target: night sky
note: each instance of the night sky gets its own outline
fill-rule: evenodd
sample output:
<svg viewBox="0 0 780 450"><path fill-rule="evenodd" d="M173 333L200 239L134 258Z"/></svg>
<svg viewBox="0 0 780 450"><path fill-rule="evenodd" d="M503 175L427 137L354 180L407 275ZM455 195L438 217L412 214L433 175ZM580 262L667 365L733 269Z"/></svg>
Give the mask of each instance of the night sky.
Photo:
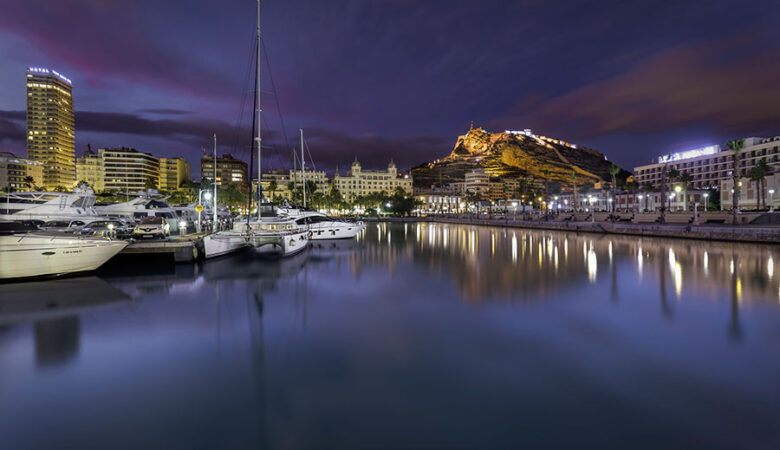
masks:
<svg viewBox="0 0 780 450"><path fill-rule="evenodd" d="M780 135L780 1L709 1L379 0L264 0L263 31L269 64L263 61L263 105L269 131L267 167L290 165L277 104L290 142L295 144L299 127L303 127L317 168L331 170L338 164L344 172L356 155L366 167L384 166L392 156L401 168L449 154L457 136L467 131L471 121L492 131L532 128L535 132L597 149L628 170L663 153L720 143L735 137ZM74 80L77 155L91 147L130 146L157 156L187 156L197 174L202 145L210 149L212 133L218 133L221 151L248 158L252 96L249 69L255 34L254 0L3 0L0 19L0 149L24 154L25 69L29 66L51 67Z"/></svg>

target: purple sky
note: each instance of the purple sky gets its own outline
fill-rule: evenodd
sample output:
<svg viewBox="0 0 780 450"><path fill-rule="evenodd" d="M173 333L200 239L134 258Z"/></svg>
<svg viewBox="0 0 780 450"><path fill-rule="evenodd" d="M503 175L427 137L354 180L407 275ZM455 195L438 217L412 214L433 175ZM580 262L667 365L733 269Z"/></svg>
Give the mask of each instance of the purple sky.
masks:
<svg viewBox="0 0 780 450"><path fill-rule="evenodd" d="M490 130L533 128L535 132L598 149L628 170L667 152L720 143L734 137L780 135L780 2L765 0L738 1L524 0L500 1L414 0L264 0L263 30L276 96L265 66L263 104L269 132L267 166L289 166L276 105L278 100L291 144L296 142L298 127L306 128L307 142L319 169L346 168L356 155L367 167L385 165L392 156L401 168L446 155L471 121ZM197 174L201 145L210 148L212 132L219 134L220 150L248 159L251 87L247 77L254 36L254 0L191 1L177 0L4 0L0 20L0 149L24 154L25 69L29 66L51 67L72 79L75 87L77 155L92 147L129 146L160 156L186 155Z"/></svg>

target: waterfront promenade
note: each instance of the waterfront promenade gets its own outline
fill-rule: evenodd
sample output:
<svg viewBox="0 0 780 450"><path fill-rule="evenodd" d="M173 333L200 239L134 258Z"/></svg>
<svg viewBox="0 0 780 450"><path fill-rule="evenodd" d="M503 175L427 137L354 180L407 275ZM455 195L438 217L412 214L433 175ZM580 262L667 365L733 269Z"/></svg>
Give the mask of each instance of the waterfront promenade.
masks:
<svg viewBox="0 0 780 450"><path fill-rule="evenodd" d="M723 223L689 223L686 215L667 214L667 223L642 222L636 223L624 220L609 221L607 213L597 213L592 221L590 215L578 214L572 217L575 220L564 220L559 217L532 216L450 215L415 217L389 217L369 219L367 220L395 222L429 222L478 225L517 228L583 232L605 234L611 234L688 239L780 244L780 214L776 213L770 216L768 223L757 224L734 225Z"/></svg>

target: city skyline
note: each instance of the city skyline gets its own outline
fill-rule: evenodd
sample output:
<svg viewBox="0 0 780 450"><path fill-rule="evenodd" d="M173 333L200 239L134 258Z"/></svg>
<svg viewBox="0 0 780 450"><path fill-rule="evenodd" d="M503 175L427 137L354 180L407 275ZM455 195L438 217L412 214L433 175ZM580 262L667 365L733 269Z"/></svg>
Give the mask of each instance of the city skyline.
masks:
<svg viewBox="0 0 780 450"><path fill-rule="evenodd" d="M391 155L402 168L446 155L471 121L492 130L529 128L601 151L624 168L636 167L662 154L721 143L738 136L775 136L780 113L773 107L780 98L780 89L771 81L779 63L778 31L770 22L778 5L766 1L736 6L731 1L709 2L706 8L665 2L648 5L601 4L599 8L585 8L575 1L551 6L536 2L470 4L399 2L321 4L293 1L266 3L263 19L269 39L265 45L279 96L264 97L270 123L269 143L279 137L278 117L272 117L278 98L290 136L303 126L318 165L331 171L337 162L358 156L369 165L380 165ZM185 3L143 5L81 0L67 4L41 1L45 8L30 8L28 2L10 1L1 20L0 47L7 61L0 76L0 147L17 153L24 147L24 99L21 74L27 66L52 66L73 80L76 101L77 155L86 148L126 146L194 159L214 131L223 137L219 152L246 158L249 131L245 123L239 145L235 139L252 37L236 30L252 29L252 1L197 7L174 22L168 21ZM79 15L80 21L59 21L59 17ZM556 30L565 28L571 33L564 40ZM245 104L242 124L252 116ZM296 29L292 35L279 29ZM262 80L271 90L271 79Z"/></svg>

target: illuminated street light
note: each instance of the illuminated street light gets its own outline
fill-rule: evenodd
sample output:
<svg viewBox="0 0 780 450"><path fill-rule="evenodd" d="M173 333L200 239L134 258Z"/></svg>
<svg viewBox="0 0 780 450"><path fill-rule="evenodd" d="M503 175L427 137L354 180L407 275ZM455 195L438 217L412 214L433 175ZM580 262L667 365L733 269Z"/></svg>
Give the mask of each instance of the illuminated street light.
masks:
<svg viewBox="0 0 780 450"><path fill-rule="evenodd" d="M203 196L207 201L211 200L212 196L211 192L208 192L208 191L204 193Z"/></svg>

